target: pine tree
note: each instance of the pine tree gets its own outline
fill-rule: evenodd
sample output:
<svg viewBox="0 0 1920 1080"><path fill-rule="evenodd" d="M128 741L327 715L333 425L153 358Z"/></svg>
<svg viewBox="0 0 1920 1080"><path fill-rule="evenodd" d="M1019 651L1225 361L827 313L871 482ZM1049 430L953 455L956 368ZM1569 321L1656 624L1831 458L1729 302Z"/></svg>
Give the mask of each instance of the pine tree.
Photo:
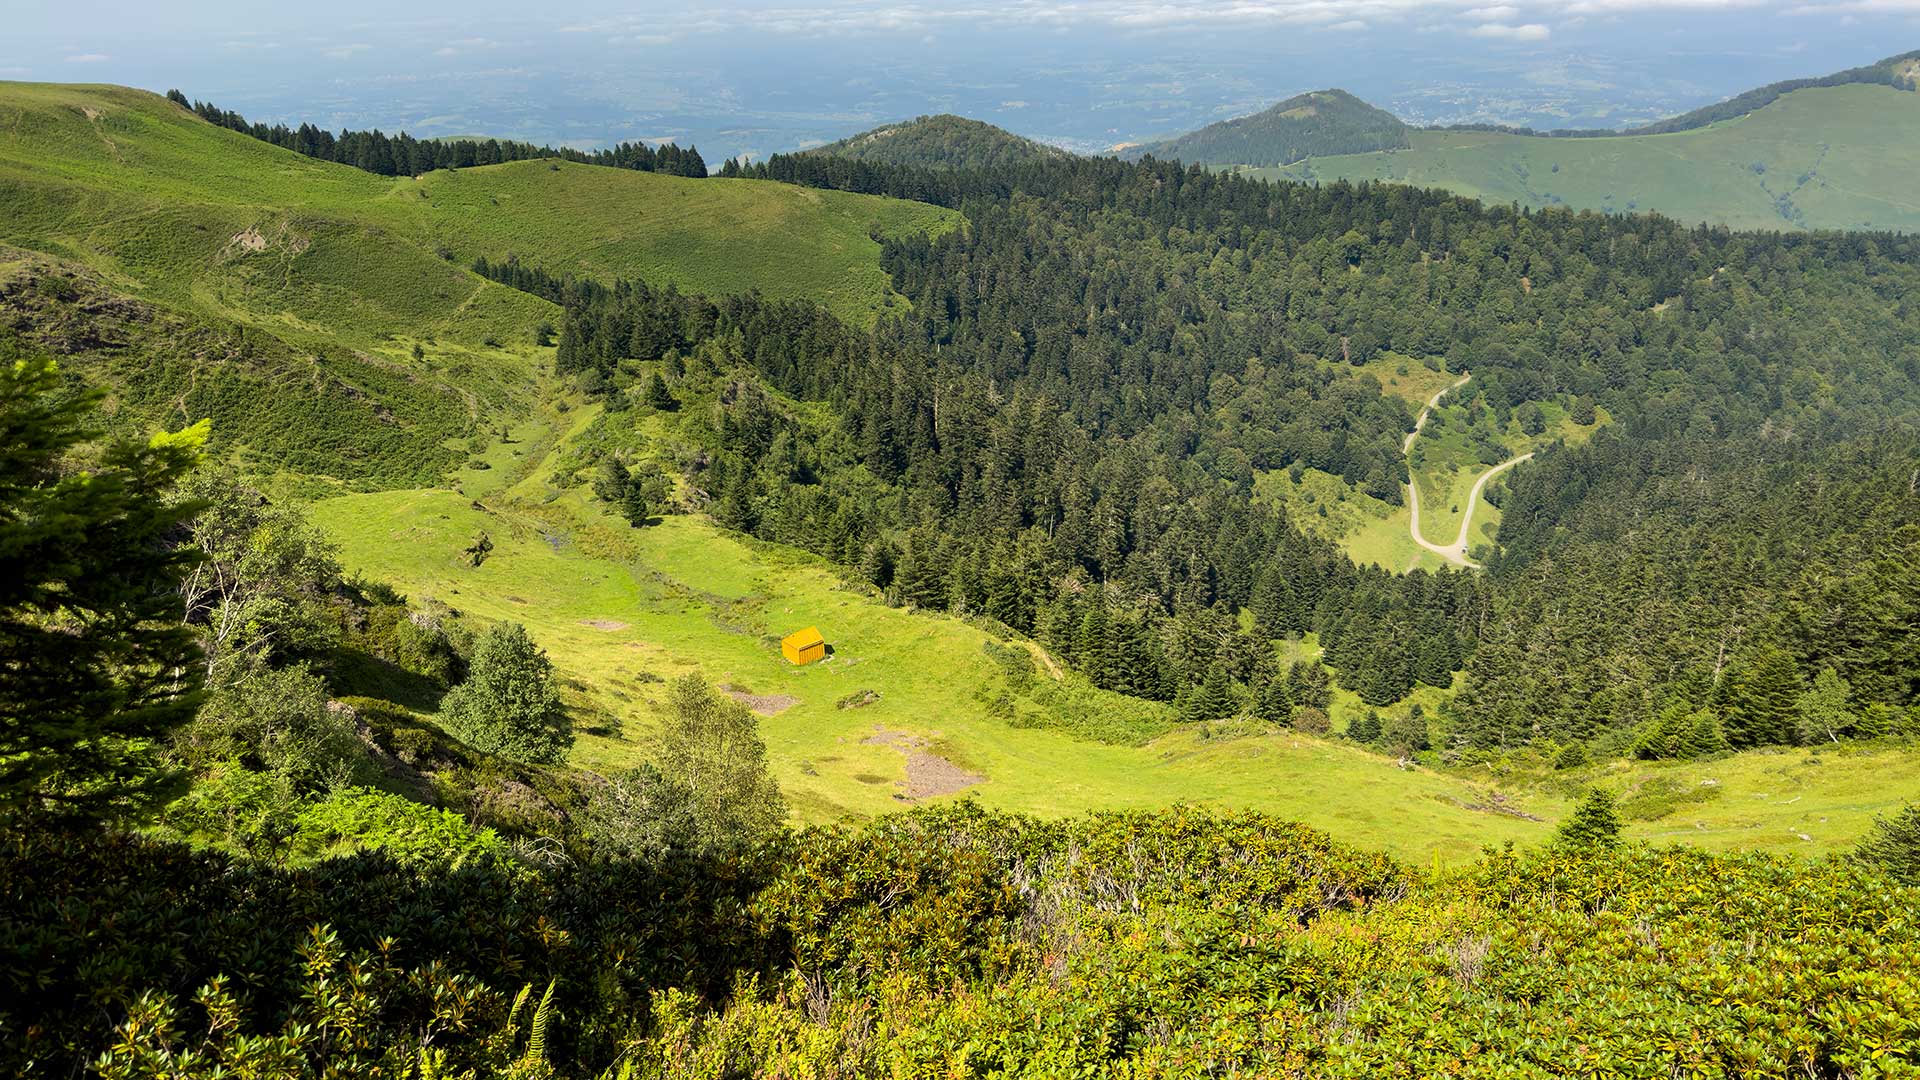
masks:
<svg viewBox="0 0 1920 1080"><path fill-rule="evenodd" d="M592 482L592 490L596 498L611 505L617 506L623 502L630 486L630 476L626 466L616 459L610 457L602 460Z"/></svg>
<svg viewBox="0 0 1920 1080"><path fill-rule="evenodd" d="M1224 718L1232 715L1238 710L1238 702L1231 683L1222 666L1215 664L1209 668L1204 678L1185 700L1181 718L1190 723Z"/></svg>
<svg viewBox="0 0 1920 1080"><path fill-rule="evenodd" d="M1800 686L1792 657L1779 647L1767 646L1755 651L1731 676L1727 690L1726 730L1729 742L1736 749L1793 742Z"/></svg>
<svg viewBox="0 0 1920 1080"><path fill-rule="evenodd" d="M1307 660L1293 662L1286 677L1290 696L1296 705L1325 711L1331 703L1331 678L1326 667L1317 660Z"/></svg>
<svg viewBox="0 0 1920 1080"><path fill-rule="evenodd" d="M1291 723L1295 703L1287 680L1275 674L1257 687L1254 704L1254 715L1268 723L1285 725Z"/></svg>
<svg viewBox="0 0 1920 1080"><path fill-rule="evenodd" d="M138 813L165 795L169 780L151 750L168 731L192 718L198 704L202 667L192 633L182 622L178 592L182 573L197 559L197 550L171 541L199 507L189 502L169 502L167 495L198 460L209 430L205 420L176 435L157 435L149 443L113 442L83 471L66 469L66 457L91 436L84 423L99 399L97 394L64 395L54 363L38 357L16 358L0 339L0 671L0 811L32 808L88 816Z"/></svg>
<svg viewBox="0 0 1920 1080"><path fill-rule="evenodd" d="M1556 832L1556 841L1567 846L1577 848L1610 847L1618 844L1621 828L1615 799L1610 793L1598 788L1589 790Z"/></svg>
<svg viewBox="0 0 1920 1080"><path fill-rule="evenodd" d="M647 404L655 409L662 411L675 411L679 406L680 402L672 393L661 374L656 371L652 375L647 392Z"/></svg>
<svg viewBox="0 0 1920 1080"><path fill-rule="evenodd" d="M1855 858L1884 872L1890 877L1904 885L1920 887L1920 806L1909 805L1890 817L1876 817L1872 830L1855 848Z"/></svg>

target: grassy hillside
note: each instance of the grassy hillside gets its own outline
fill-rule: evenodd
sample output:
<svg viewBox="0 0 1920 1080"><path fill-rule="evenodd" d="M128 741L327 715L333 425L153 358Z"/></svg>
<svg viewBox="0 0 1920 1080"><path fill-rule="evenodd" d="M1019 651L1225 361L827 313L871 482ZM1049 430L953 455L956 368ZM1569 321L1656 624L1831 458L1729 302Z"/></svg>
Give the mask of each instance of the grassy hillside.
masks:
<svg viewBox="0 0 1920 1080"><path fill-rule="evenodd" d="M575 749L575 763L603 770L637 765L648 758L654 711L670 678L690 670L756 699L779 782L803 819L818 822L897 809L916 791L972 795L987 804L1056 815L1090 807L1152 807L1179 802L1274 808L1411 856L1467 857L1484 841L1543 835L1539 824L1469 809L1481 799L1471 786L1426 771L1403 772L1389 761L1341 743L1297 736L1213 737L1199 729L1174 730L1163 707L1092 689L1019 641L956 619L890 608L810 555L725 534L700 517L670 516L645 529L629 529L575 489L559 493L549 485L552 456L586 431L593 408L545 413L484 456L494 465L460 490L393 491L346 496L315 503L312 516L338 543L348 568L391 582L417 600L433 597L480 618L522 621L553 657L587 728ZM817 624L835 650L827 663L794 669L778 653L779 635ZM480 567L466 566L460 553L484 530L495 546ZM1004 692L1013 706L1010 717L993 703Z"/></svg>
<svg viewBox="0 0 1920 1080"><path fill-rule="evenodd" d="M948 169L1001 167L1066 156L1066 151L1010 133L988 123L952 115L938 115L885 125L815 149L809 152L878 164Z"/></svg>
<svg viewBox="0 0 1920 1080"><path fill-rule="evenodd" d="M820 301L855 323L902 304L878 264L877 235L950 228L957 215L921 204L747 180L699 180L562 162L530 161L395 180L311 159L211 125L155 95L118 87L0 83L0 262L5 268L0 300L17 330L115 392L115 405L130 424L170 423L212 415L217 445L253 462L260 472L323 477L364 488L437 482L483 427L529 410L545 352L533 344L537 325L560 321L553 304L479 278L464 267L474 258L510 255L558 273L640 278L717 296L747 292Z"/></svg>
<svg viewBox="0 0 1920 1080"><path fill-rule="evenodd" d="M383 333L429 329L475 340L527 331L531 303L469 276L458 266L474 257L513 254L554 271L670 280L689 289L718 295L756 289L771 296L820 298L856 322L898 302L878 268L874 233L949 227L952 213L901 201L747 181L711 182L559 162L531 161L395 180L309 159L209 125L156 95L115 87L0 83L0 240L79 260L136 289L248 321L283 323L289 330L377 337Z"/></svg>
<svg viewBox="0 0 1920 1080"><path fill-rule="evenodd" d="M1148 154L1161 158L1208 164L1238 164L1254 166L1281 166L1312 156L1362 153L1408 146L1410 128L1396 117L1341 90L1333 89L1298 95L1252 115L1216 123L1178 137L1128 148L1124 155L1133 159Z"/></svg>
<svg viewBox="0 0 1920 1080"><path fill-rule="evenodd" d="M1375 180L1444 188L1492 202L1537 206L1560 205L1616 212L1655 211L1689 222L1704 221L1751 229L1920 229L1920 92L1865 84L1795 90L1748 115L1697 129L1669 134L1584 138L1561 138L1467 131L1415 131L1408 150L1312 158L1284 168L1254 170L1260 176L1299 180Z"/></svg>
<svg viewBox="0 0 1920 1080"><path fill-rule="evenodd" d="M1346 840L1416 859L1464 860L1486 843L1540 840L1588 782L1643 797L1630 831L1656 836L1691 829L1706 846L1835 851L1864 831L1872 816L1920 793L1920 773L1891 750L1805 763L1806 755L1755 755L1684 767L1616 764L1573 775L1531 768L1460 775L1401 764L1338 739L1219 725L1177 726L1163 707L1093 689L1029 644L987 625L891 607L814 556L720 531L702 516L674 515L631 529L579 488L554 485L572 447L592 438L599 407L553 403L479 455L491 468L468 472L459 490L385 491L328 499L312 506L313 519L338 543L347 568L396 585L417 602L433 598L479 618L520 621L553 656L582 729L573 762L606 772L647 761L667 681L690 670L741 695L760 711L775 773L800 819L817 822L870 816L919 801L969 796L991 806L1056 816L1092 808L1146 808L1181 803L1267 810L1330 830ZM780 657L778 637L805 625L819 625L835 652L826 663L795 669ZM1437 709L1449 691L1422 688L1384 713ZM1340 728L1366 707L1350 691L1337 690L1330 713ZM461 554L484 531L494 548L478 568ZM1885 766L1887 779L1863 797L1856 786L1861 770ZM1283 662L1319 654L1310 638L1281 645ZM674 438L663 417L646 426L656 448ZM1704 778L1716 794L1695 798Z"/></svg>

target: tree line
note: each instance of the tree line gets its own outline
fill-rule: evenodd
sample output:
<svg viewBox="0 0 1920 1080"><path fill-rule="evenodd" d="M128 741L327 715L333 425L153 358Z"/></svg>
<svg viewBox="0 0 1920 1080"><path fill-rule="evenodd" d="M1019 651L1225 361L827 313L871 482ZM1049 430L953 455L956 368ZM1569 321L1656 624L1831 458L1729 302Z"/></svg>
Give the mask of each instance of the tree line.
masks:
<svg viewBox="0 0 1920 1080"><path fill-rule="evenodd" d="M390 136L376 129L368 131L343 130L337 134L303 121L296 129L280 124L249 123L241 114L187 97L176 88L167 92L168 99L211 123L315 159L348 165L384 176L418 176L435 170L462 168L533 159L553 159L696 178L708 176L706 165L696 147L681 148L670 142L656 147L643 143L621 143L613 147L590 151L498 139L418 139L404 132Z"/></svg>

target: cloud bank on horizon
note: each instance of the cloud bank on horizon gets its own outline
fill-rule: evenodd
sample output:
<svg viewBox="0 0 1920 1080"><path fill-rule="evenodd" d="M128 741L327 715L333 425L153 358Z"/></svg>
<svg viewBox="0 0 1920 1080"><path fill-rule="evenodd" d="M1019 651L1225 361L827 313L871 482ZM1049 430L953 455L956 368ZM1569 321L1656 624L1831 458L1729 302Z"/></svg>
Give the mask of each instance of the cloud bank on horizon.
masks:
<svg viewBox="0 0 1920 1080"><path fill-rule="evenodd" d="M1081 151L1171 134L1254 110L1303 90L1340 86L1418 123L1494 122L1549 126L1621 126L1674 114L1776 79L1826 74L1920 46L1920 0L739 0L702 4L589 0L544 7L503 0L332 0L326 5L260 5L249 0L13 0L0 43L0 78L120 82L156 90L176 86L258 118L440 134L481 132L582 146L635 138L670 138L729 155L799 148L926 112L960 112Z"/></svg>

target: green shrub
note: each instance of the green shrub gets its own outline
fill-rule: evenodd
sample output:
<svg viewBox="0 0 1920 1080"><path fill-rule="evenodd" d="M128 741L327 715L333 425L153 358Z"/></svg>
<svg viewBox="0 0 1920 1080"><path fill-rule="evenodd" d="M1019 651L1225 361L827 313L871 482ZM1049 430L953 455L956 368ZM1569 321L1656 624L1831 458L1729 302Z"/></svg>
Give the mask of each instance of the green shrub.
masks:
<svg viewBox="0 0 1920 1080"><path fill-rule="evenodd" d="M552 681L552 663L518 623L502 623L490 629L477 640L467 680L449 692L443 702L440 719L446 730L478 750L526 762L551 763L563 762L572 743L572 728Z"/></svg>

